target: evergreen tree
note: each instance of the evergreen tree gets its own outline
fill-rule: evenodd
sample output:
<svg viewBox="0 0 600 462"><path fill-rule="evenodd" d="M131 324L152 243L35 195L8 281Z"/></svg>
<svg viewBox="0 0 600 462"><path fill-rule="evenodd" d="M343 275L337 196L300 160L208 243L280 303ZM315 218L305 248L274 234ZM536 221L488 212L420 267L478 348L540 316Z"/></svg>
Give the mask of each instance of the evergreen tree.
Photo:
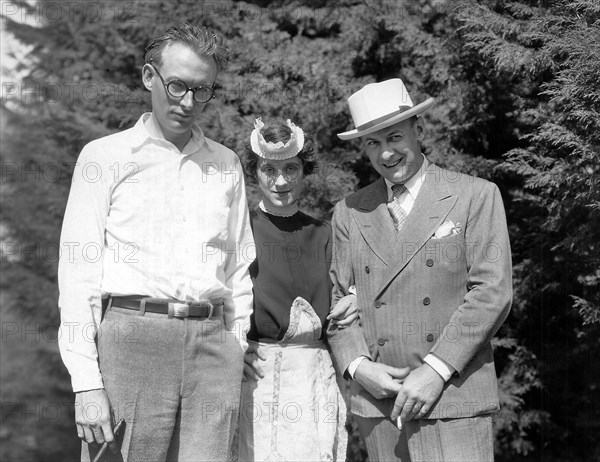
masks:
<svg viewBox="0 0 600 462"><path fill-rule="evenodd" d="M600 417L594 390L598 389L599 347L598 343L600 304L599 278L600 202L599 150L600 98L600 9L597 2L591 1L511 2L459 2L453 14L460 33L459 44L479 69L463 80L478 83L483 75L488 95L500 92L502 103L492 108L488 105L489 97L483 97L485 114L473 105L465 116L467 120L492 120L496 133L506 133L500 149L506 161L497 165L496 172L503 180L507 193L514 261L515 299L507 327L511 337L520 339L521 353L510 364L512 388L521 387L521 392L513 395L525 404L516 415L508 416L514 428L507 427L500 441L515 446L515 435L526 435L524 442L514 449L525 455L533 449L539 457L590 460L599 455L600 449L593 435L597 433ZM480 138L492 145L496 135L483 127ZM517 372L523 359L536 367Z"/></svg>
<svg viewBox="0 0 600 462"><path fill-rule="evenodd" d="M76 2L43 0L37 3L15 2L16 9L3 8L5 29L32 47L24 81L3 82L1 159L3 204L1 215L2 249L1 271L3 334L2 363L3 439L1 458L24 460L76 460L78 455L69 378L59 358L55 337L58 322L56 272L59 232L75 160L85 142L133 125L141 113L150 109L148 94L142 90L140 75L145 42L173 24L186 21L207 25L222 33L232 53L231 66L222 75L216 98L208 105L201 124L208 136L243 154L255 117L283 116L297 122L316 144L322 164L319 173L308 179L303 209L327 219L335 202L377 177L357 142L341 142L336 135L352 126L345 99L364 84L400 76L417 102L434 95L437 105L425 114L428 129L424 152L439 165L490 179L498 184L505 200L513 250L515 293L513 310L495 341L502 409L494 420L498 459L588 460L600 455L594 438L600 422L597 399L599 359L599 215L600 33L600 8L595 0L449 1L288 1L220 2L154 1ZM365 452L353 428L348 460L365 460ZM249 199L254 205L259 197L256 185L248 183ZM63 407L56 418L52 412L56 403Z"/></svg>

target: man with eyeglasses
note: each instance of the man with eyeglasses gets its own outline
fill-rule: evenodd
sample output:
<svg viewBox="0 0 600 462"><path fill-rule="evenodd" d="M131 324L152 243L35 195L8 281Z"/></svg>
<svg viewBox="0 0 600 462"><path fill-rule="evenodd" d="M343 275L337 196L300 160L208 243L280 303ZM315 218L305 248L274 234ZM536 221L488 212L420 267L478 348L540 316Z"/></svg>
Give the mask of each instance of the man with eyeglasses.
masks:
<svg viewBox="0 0 600 462"><path fill-rule="evenodd" d="M59 344L62 358L70 373L75 394L76 431L83 442L82 460L92 460L106 441L116 460L227 460L238 413L246 330L252 306L252 290L247 268L255 256L240 162L232 151L206 137L198 125L199 115L213 96L217 73L227 64L227 52L218 36L207 28L184 24L169 29L148 44L142 74L143 85L151 92L152 112L143 114L133 128L93 141L83 148L76 166L61 235L62 254L59 265L61 324ZM125 423L120 435L113 434L115 423L123 419Z"/></svg>

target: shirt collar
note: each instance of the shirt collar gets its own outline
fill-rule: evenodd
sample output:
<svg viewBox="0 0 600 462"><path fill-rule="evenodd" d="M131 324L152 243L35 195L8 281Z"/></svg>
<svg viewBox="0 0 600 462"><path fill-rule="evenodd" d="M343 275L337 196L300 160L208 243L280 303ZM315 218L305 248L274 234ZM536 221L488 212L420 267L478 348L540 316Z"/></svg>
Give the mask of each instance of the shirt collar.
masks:
<svg viewBox="0 0 600 462"><path fill-rule="evenodd" d="M154 117L151 112L147 112L142 114L133 128L132 141L132 152L138 151L144 146L151 143L171 143L161 138L153 137L146 127L146 123L150 117ZM181 154L186 156L195 153L205 145L209 146L202 130L196 123L192 127L192 135Z"/></svg>
<svg viewBox="0 0 600 462"><path fill-rule="evenodd" d="M424 181L425 171L428 167L430 163L426 157L421 153L423 157L423 162L419 170L403 184L409 193L413 200L415 200L420 189ZM388 199L391 199L393 197L393 193L391 189L394 184L386 178L385 181L388 193Z"/></svg>

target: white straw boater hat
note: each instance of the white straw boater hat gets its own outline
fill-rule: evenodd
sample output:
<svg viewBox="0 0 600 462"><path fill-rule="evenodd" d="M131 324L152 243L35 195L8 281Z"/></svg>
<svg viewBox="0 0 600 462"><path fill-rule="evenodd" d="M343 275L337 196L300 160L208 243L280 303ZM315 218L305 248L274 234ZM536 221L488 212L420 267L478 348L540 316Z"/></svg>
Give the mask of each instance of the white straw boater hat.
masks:
<svg viewBox="0 0 600 462"><path fill-rule="evenodd" d="M287 119L286 124L291 129L290 139L285 143L279 141L276 143L266 141L261 132L264 124L260 118L256 118L254 125L254 129L251 133L250 139L252 151L259 156L266 159L275 160L282 160L291 158L297 155L302 149L304 145L304 134L302 129L294 124L290 119Z"/></svg>
<svg viewBox="0 0 600 462"><path fill-rule="evenodd" d="M430 108L434 101L432 97L417 105L414 105L401 79L397 78L377 83L368 84L348 98L348 103L354 124L356 128L338 135L339 139L346 140L352 139L372 133L400 122L421 113Z"/></svg>

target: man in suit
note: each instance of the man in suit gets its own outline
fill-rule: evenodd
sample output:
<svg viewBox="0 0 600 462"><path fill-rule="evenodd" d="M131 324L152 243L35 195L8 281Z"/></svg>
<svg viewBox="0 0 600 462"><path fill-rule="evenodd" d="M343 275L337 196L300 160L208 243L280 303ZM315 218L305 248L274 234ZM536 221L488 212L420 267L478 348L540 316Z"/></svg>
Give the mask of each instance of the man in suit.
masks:
<svg viewBox="0 0 600 462"><path fill-rule="evenodd" d="M331 324L328 334L334 357L339 368L351 382L350 405L372 460L433 461L493 460L491 414L499 408L497 385L491 340L509 312L512 297L511 256L504 208L498 188L488 181L439 168L426 159L419 148L426 128L419 115L433 104L432 98L414 106L402 80L393 80L367 85L347 99L356 129L337 135L344 140L359 138L374 168L383 177L336 204L332 221L334 254L331 270L334 305L355 284L358 297L360 322L342 330Z"/></svg>

